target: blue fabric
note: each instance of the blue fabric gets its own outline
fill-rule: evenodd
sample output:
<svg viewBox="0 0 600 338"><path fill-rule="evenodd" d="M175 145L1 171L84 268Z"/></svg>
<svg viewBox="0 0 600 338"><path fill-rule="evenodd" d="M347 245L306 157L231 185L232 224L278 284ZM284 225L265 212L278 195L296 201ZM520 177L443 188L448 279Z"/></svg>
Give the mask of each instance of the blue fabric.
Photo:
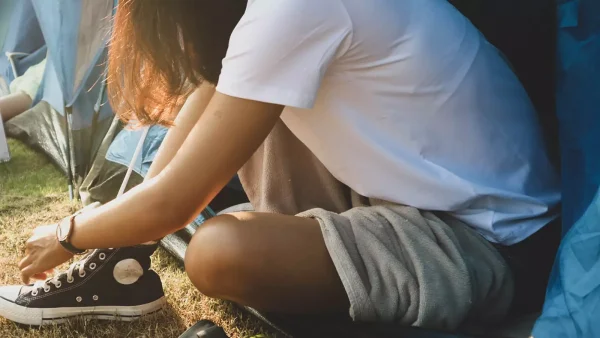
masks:
<svg viewBox="0 0 600 338"><path fill-rule="evenodd" d="M30 65L36 64L36 60L40 60L38 51L45 46L45 41L34 11L31 0L18 0L12 9L11 14L11 18L2 49L2 53L0 53L0 75L9 82L17 76L23 74ZM35 60L18 60L22 63L18 70L19 74L14 74L9 61L4 52L15 52L31 54L35 54L33 57ZM4 7L0 5L0 10Z"/></svg>
<svg viewBox="0 0 600 338"><path fill-rule="evenodd" d="M110 146L105 159L128 167L130 163L143 132L143 130L131 130L123 129L117 136ZM137 158L133 170L140 175L145 177L167 132L166 128L159 126L152 126L149 131L143 146L141 155Z"/></svg>
<svg viewBox="0 0 600 338"><path fill-rule="evenodd" d="M58 75L56 73L52 59L48 57L46 67L38 95L35 100L36 102L43 99L45 101L52 107L62 115L64 115L64 108L65 104L61 89L59 85Z"/></svg>
<svg viewBox="0 0 600 338"><path fill-rule="evenodd" d="M557 112L559 121L563 180L563 233L565 233L551 279L543 312L534 329L534 337L600 337L600 261L600 160L600 0L559 0Z"/></svg>
<svg viewBox="0 0 600 338"><path fill-rule="evenodd" d="M77 56L77 45L79 32L81 9L81 1L73 0L59 1L61 2L42 0L32 0L37 15L37 19L42 30L47 44L51 52L48 57L52 62L55 68L60 88L62 89L65 101L70 102L73 98L73 80L75 76Z"/></svg>
<svg viewBox="0 0 600 338"><path fill-rule="evenodd" d="M7 32L10 26L11 17L13 12L14 7L16 4L16 0L0 0L0 50L2 50Z"/></svg>
<svg viewBox="0 0 600 338"><path fill-rule="evenodd" d="M110 145L106 155L106 159L112 162L120 164L128 167L133 157L134 153L143 131L141 130L131 130L123 129L117 136ZM168 130L160 126L151 126L143 146L141 156L137 158L133 170L144 178L149 169ZM227 184L227 188L239 191L244 191L238 176L237 175Z"/></svg>
<svg viewBox="0 0 600 338"><path fill-rule="evenodd" d="M112 10L113 0L96 0L92 2L79 0L64 0L57 2L42 0L27 0L32 2L42 32L48 47L48 63L42 86L43 100L48 102L54 109L64 115L64 107L72 107L71 129L78 130L89 128L95 121L100 121L110 118L114 115L104 94L99 112L95 111L94 107L102 90L107 53L106 47L108 36L107 31L88 22L82 25L82 20L88 21L93 20L97 23L106 22L106 14L94 12L96 6L108 6ZM100 35L100 44L94 45L94 41Z"/></svg>

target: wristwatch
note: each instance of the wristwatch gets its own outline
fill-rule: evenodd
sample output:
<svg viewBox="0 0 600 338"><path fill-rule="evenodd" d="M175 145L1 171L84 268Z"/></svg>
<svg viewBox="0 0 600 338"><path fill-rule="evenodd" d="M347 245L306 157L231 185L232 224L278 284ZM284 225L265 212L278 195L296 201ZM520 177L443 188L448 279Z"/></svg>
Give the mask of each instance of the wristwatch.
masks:
<svg viewBox="0 0 600 338"><path fill-rule="evenodd" d="M88 250L83 250L79 249L72 245L70 241L73 233L75 222L75 217L79 214L75 214L65 218L57 225L56 232L56 236L59 242L63 247L66 250L74 254L75 255L79 255L84 253Z"/></svg>

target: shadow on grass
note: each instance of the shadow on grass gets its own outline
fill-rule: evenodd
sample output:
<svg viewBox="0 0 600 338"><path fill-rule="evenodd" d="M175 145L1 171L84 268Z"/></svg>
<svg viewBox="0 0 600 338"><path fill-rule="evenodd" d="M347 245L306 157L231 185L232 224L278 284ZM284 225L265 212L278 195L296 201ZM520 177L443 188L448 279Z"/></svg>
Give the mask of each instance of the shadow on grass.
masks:
<svg viewBox="0 0 600 338"><path fill-rule="evenodd" d="M47 205L51 205L62 200L65 200L63 196L54 195L46 196L33 196L9 195L5 195L0 198L0 213L19 212L25 212L37 207Z"/></svg>

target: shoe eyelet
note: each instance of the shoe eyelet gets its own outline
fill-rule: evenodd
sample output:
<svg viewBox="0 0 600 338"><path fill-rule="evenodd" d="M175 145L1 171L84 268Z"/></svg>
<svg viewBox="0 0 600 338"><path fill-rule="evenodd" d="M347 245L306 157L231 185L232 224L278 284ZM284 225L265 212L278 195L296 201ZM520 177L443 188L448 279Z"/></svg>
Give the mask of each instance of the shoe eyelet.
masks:
<svg viewBox="0 0 600 338"><path fill-rule="evenodd" d="M77 295L76 300L77 302L81 302L82 301L82 297L78 296Z"/></svg>
<svg viewBox="0 0 600 338"><path fill-rule="evenodd" d="M60 288L62 285L62 284L59 280L55 286L56 288Z"/></svg>
<svg viewBox="0 0 600 338"><path fill-rule="evenodd" d="M35 297L36 296L38 295L38 290L33 290L31 293L31 295Z"/></svg>
<svg viewBox="0 0 600 338"><path fill-rule="evenodd" d="M86 276L86 272L84 270L83 273L79 273L79 277L83 278L84 277Z"/></svg>
<svg viewBox="0 0 600 338"><path fill-rule="evenodd" d="M50 291L51 289L49 286L47 287L44 286L43 289L45 293L46 291L46 293Z"/></svg>
<svg viewBox="0 0 600 338"><path fill-rule="evenodd" d="M90 269L93 270L95 269L97 265L95 264L97 263L91 263L89 266Z"/></svg>
<svg viewBox="0 0 600 338"><path fill-rule="evenodd" d="M105 253L100 253L99 255L99 259L102 260L104 260L106 257Z"/></svg>
<svg viewBox="0 0 600 338"><path fill-rule="evenodd" d="M69 283L73 283L74 282L74 278L72 277L71 277L67 279L68 284Z"/></svg>

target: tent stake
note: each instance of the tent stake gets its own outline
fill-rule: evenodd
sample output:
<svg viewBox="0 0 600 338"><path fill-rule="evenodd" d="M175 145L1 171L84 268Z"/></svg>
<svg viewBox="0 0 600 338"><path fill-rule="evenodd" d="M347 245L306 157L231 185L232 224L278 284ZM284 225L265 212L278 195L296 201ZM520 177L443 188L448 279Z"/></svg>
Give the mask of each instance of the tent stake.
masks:
<svg viewBox="0 0 600 338"><path fill-rule="evenodd" d="M70 200L73 201L75 197L73 179L71 148L71 137L72 135L69 120L69 116L72 112L72 107L65 107L64 112L64 116L66 129L66 133L67 169L68 182L69 196Z"/></svg>

